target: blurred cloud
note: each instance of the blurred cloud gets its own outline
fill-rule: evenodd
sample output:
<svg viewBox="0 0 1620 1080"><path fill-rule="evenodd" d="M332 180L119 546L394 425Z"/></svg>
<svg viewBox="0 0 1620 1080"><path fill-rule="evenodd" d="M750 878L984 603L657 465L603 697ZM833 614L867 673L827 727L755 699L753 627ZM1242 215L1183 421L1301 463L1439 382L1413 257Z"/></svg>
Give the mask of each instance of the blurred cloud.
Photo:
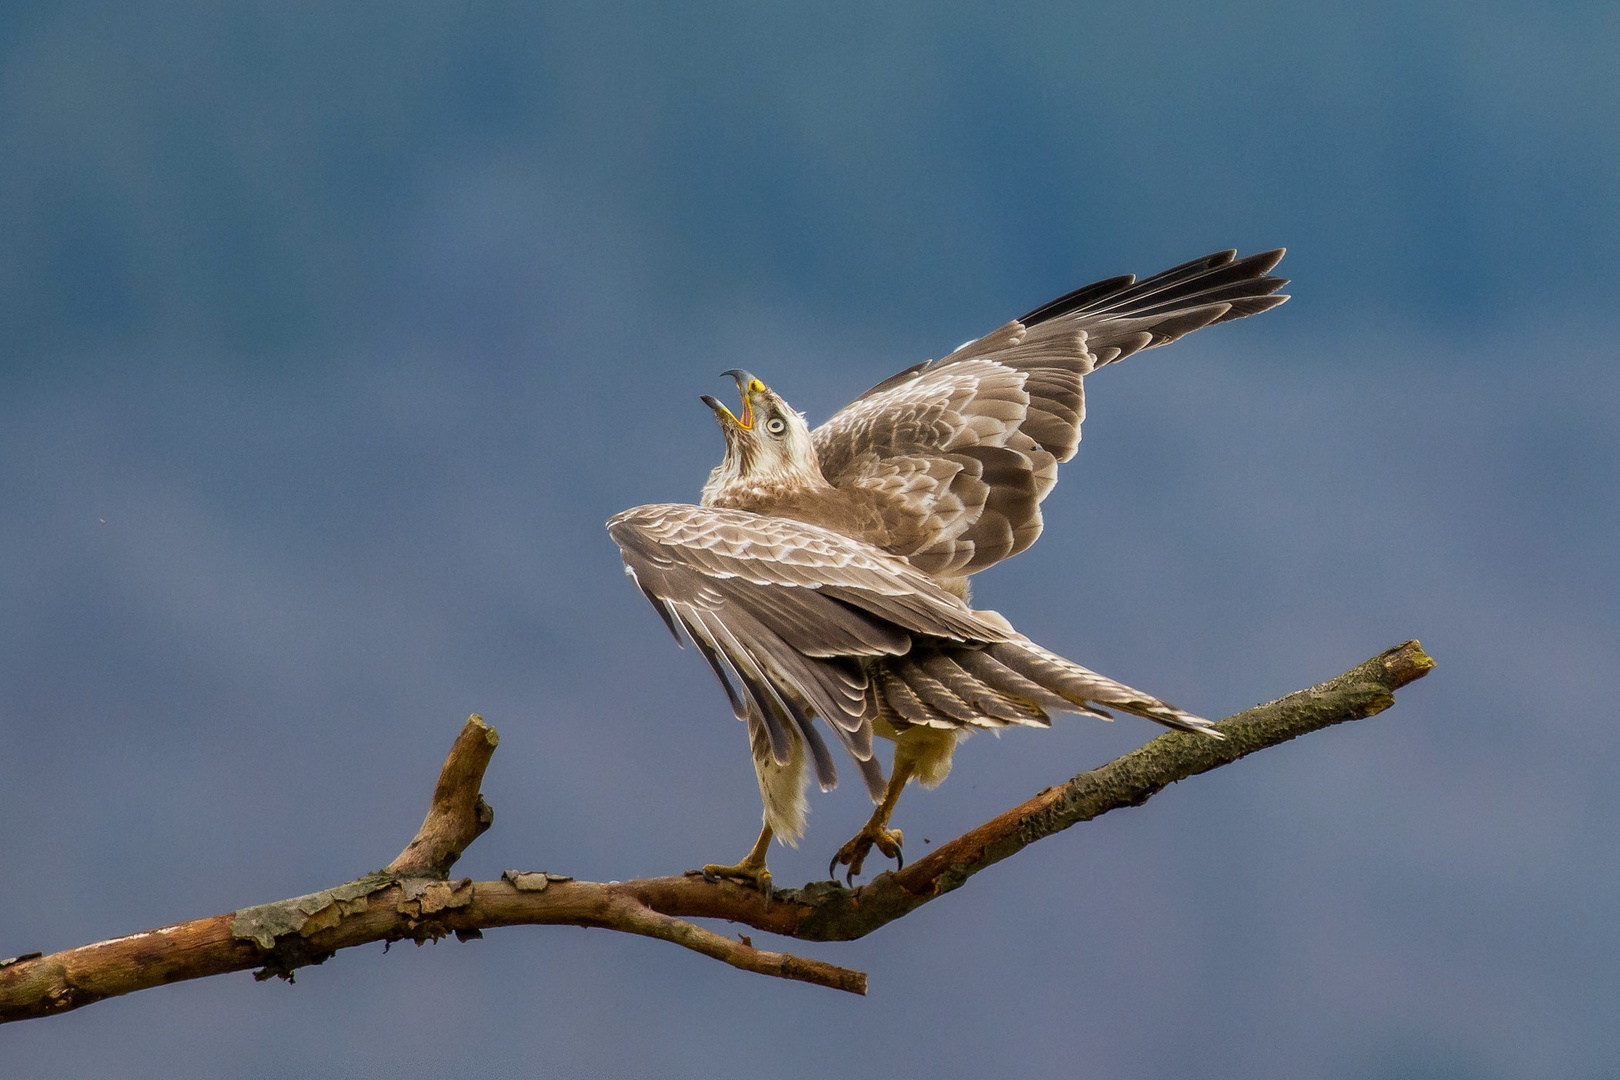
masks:
<svg viewBox="0 0 1620 1080"><path fill-rule="evenodd" d="M1115 1076L1598 1076L1617 1056L1604 1009L1620 990L1605 898L1616 895L1613 702L1620 696L1620 443L1608 256L1620 229L1618 17L1605 6L1257 5L828 6L773 14L721 5L21 6L0 31L0 814L0 954L59 947L309 890L376 866L404 842L459 718L477 709L504 737L486 787L498 818L464 863L478 877L514 864L617 879L740 854L759 811L741 737L701 662L675 648L624 578L601 521L633 503L693 497L721 447L698 397L727 366L756 369L817 420L875 381L1093 277L1158 268L1219 247L1289 245L1292 304L1110 369L1089 383L1085 443L1050 502L1043 543L982 579L978 596L1054 649L1190 707L1220 715L1328 676L1406 637L1420 636L1441 665L1387 716L1301 741L1045 844L866 942L811 951L873 973L867 1002L753 979L652 944L581 933L509 931L481 943L343 956L285 988L236 977L167 988L6 1031L5 1062L27 1076L432 1075L470 1067L498 1075L1072 1075L1077 1064ZM1076 721L967 743L952 781L901 806L909 844L935 842L1153 733ZM805 846L772 856L779 880L815 877L865 812L848 787L816 801Z"/></svg>

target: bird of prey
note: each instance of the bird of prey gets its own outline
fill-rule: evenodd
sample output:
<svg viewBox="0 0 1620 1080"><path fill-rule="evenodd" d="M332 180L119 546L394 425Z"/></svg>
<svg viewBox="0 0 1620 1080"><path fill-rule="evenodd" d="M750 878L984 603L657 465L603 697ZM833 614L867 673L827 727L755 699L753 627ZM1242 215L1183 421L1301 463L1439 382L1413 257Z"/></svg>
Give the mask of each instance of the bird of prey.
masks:
<svg viewBox="0 0 1620 1080"><path fill-rule="evenodd" d="M868 823L832 857L851 881L873 848L900 860L902 833L888 825L898 797L910 779L932 787L947 777L957 740L975 729L1049 725L1052 713L1068 712L1108 719L1111 708L1204 736L1221 737L1206 720L1060 657L1022 635L999 613L970 607L969 576L1028 548L1042 532L1041 504L1057 481L1057 466L1075 455L1084 416L1083 378L1098 368L1212 324L1255 314L1281 304L1278 250L1237 258L1235 250L1215 253L1139 281L1127 274L1077 289L937 359L915 365L876 385L814 430L766 384L744 370L729 371L742 396L739 413L704 394L725 435L726 455L704 486L699 504L655 504L626 510L606 523L631 577L681 643L683 633L707 661L746 728L763 804L763 826L754 848L736 865L706 865L703 872L769 888L766 854L772 836L792 845L803 834L810 773L825 791L836 784L836 764L816 718L847 751L877 806ZM896 743L887 781L873 750L874 735Z"/></svg>

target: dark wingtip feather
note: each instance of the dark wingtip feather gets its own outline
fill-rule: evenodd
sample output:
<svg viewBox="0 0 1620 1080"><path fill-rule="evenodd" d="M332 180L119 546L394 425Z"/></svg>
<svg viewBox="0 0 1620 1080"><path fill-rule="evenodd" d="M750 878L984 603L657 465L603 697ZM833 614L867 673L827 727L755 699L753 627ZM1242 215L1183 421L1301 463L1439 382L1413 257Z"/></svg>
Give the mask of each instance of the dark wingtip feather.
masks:
<svg viewBox="0 0 1620 1080"><path fill-rule="evenodd" d="M1231 310L1215 322L1222 322L1257 314L1279 306L1290 299L1289 294L1273 294L1264 296L1230 301ZM1287 284L1287 280L1281 280L1279 286Z"/></svg>
<svg viewBox="0 0 1620 1080"><path fill-rule="evenodd" d="M1228 298L1216 295L1200 296L1201 291L1215 292L1218 283L1227 287L1218 291L1232 291L1232 285L1242 283L1236 291L1247 296L1272 292L1287 281L1265 276L1282 260L1286 249L1280 248L1237 258L1237 249L1225 249L1172 267L1139 281L1132 275L1122 275L1081 287L1027 313L1018 320L1028 327L1080 312L1132 314L1176 301L1208 303ZM1227 319L1241 316L1228 313Z"/></svg>
<svg viewBox="0 0 1620 1080"><path fill-rule="evenodd" d="M637 578L636 583L638 588L652 605L672 635L678 647L685 649L685 643L673 616L659 597L642 585Z"/></svg>
<svg viewBox="0 0 1620 1080"><path fill-rule="evenodd" d="M1096 282L1077 289L1044 304L1020 317L1018 321L1028 327L1059 317L1134 284L1136 280L1135 275L1126 274Z"/></svg>
<svg viewBox="0 0 1620 1080"><path fill-rule="evenodd" d="M1278 265L1286 253L1286 246L1250 255L1246 261L1254 261L1258 274L1266 274Z"/></svg>

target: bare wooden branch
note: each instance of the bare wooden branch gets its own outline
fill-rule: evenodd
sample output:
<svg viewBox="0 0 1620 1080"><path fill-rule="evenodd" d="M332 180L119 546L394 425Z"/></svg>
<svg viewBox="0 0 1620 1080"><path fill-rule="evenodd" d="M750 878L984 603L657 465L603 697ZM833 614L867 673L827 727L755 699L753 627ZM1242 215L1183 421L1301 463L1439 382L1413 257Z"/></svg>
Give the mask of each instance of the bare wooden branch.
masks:
<svg viewBox="0 0 1620 1080"><path fill-rule="evenodd" d="M1231 716L1217 725L1227 738L1214 740L1179 732L1168 732L1135 751L1046 791L951 841L896 873L885 873L856 889L846 889L831 881L778 892L768 901L755 891L729 882L699 890L687 887L677 878L624 883L637 888L650 908L685 917L717 917L803 940L853 940L964 884L973 875L1042 838L1117 808L1140 805L1168 785L1322 728L1375 715L1394 704L1394 691L1427 674L1435 664L1416 641L1407 641L1330 680Z"/></svg>
<svg viewBox="0 0 1620 1080"><path fill-rule="evenodd" d="M259 968L258 977L290 977L299 966L321 962L340 949L375 941L428 940L454 933L463 940L500 926L557 924L604 928L667 940L745 970L864 994L865 974L814 960L762 950L685 921L695 917L718 918L805 941L855 939L956 888L975 874L1035 841L1118 807L1139 805L1169 784L1321 728L1375 714L1392 705L1394 691L1429 672L1434 663L1414 640L1390 650L1329 681L1222 720L1223 742L1175 732L1041 794L937 849L898 873L886 873L855 890L826 881L766 895L740 885L688 875L612 883L580 882L559 874L511 871L496 881L446 880L449 867L492 819L477 790L497 740L494 730L471 717L446 759L423 830L386 870L333 889L41 956L37 953L0 962L0 1022L51 1015L134 990L231 971Z"/></svg>
<svg viewBox="0 0 1620 1080"><path fill-rule="evenodd" d="M443 879L468 845L489 828L493 820L493 810L479 792L483 776L499 740L498 733L474 713L467 721L447 757L436 784L429 810L419 831L403 851L386 868L384 872L402 877L429 875Z"/></svg>

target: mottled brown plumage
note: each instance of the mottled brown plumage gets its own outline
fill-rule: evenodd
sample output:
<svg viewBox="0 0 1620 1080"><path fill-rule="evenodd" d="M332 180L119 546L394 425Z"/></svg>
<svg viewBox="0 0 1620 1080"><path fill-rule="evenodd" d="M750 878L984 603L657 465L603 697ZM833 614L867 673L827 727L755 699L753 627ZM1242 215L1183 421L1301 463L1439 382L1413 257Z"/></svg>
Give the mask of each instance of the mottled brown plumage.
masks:
<svg viewBox="0 0 1620 1080"><path fill-rule="evenodd" d="M1042 532L1041 504L1077 447L1085 412L1082 377L1135 352L1167 343L1200 327L1266 310L1281 303L1278 250L1236 260L1234 251L1218 253L1142 280L1121 276L1074 291L936 360L914 366L873 387L814 431L768 387L744 371L731 372L743 397L740 417L708 396L727 440L727 453L703 489L701 505L665 504L633 508L607 523L632 577L679 640L688 636L711 666L748 731L765 807L765 831L743 864L713 869L764 882L764 848L771 834L792 843L803 831L808 770L828 789L836 783L836 764L814 721L820 716L857 765L880 810L836 858L856 872L871 845L898 856L899 833L886 828L888 814L908 777L936 784L947 774L956 737L975 728L1049 724L1054 711L1107 717L1110 708L1213 736L1207 721L1059 657L1022 636L999 614L969 607L968 576L1028 548ZM887 785L872 753L873 734L896 740L895 766Z"/></svg>

